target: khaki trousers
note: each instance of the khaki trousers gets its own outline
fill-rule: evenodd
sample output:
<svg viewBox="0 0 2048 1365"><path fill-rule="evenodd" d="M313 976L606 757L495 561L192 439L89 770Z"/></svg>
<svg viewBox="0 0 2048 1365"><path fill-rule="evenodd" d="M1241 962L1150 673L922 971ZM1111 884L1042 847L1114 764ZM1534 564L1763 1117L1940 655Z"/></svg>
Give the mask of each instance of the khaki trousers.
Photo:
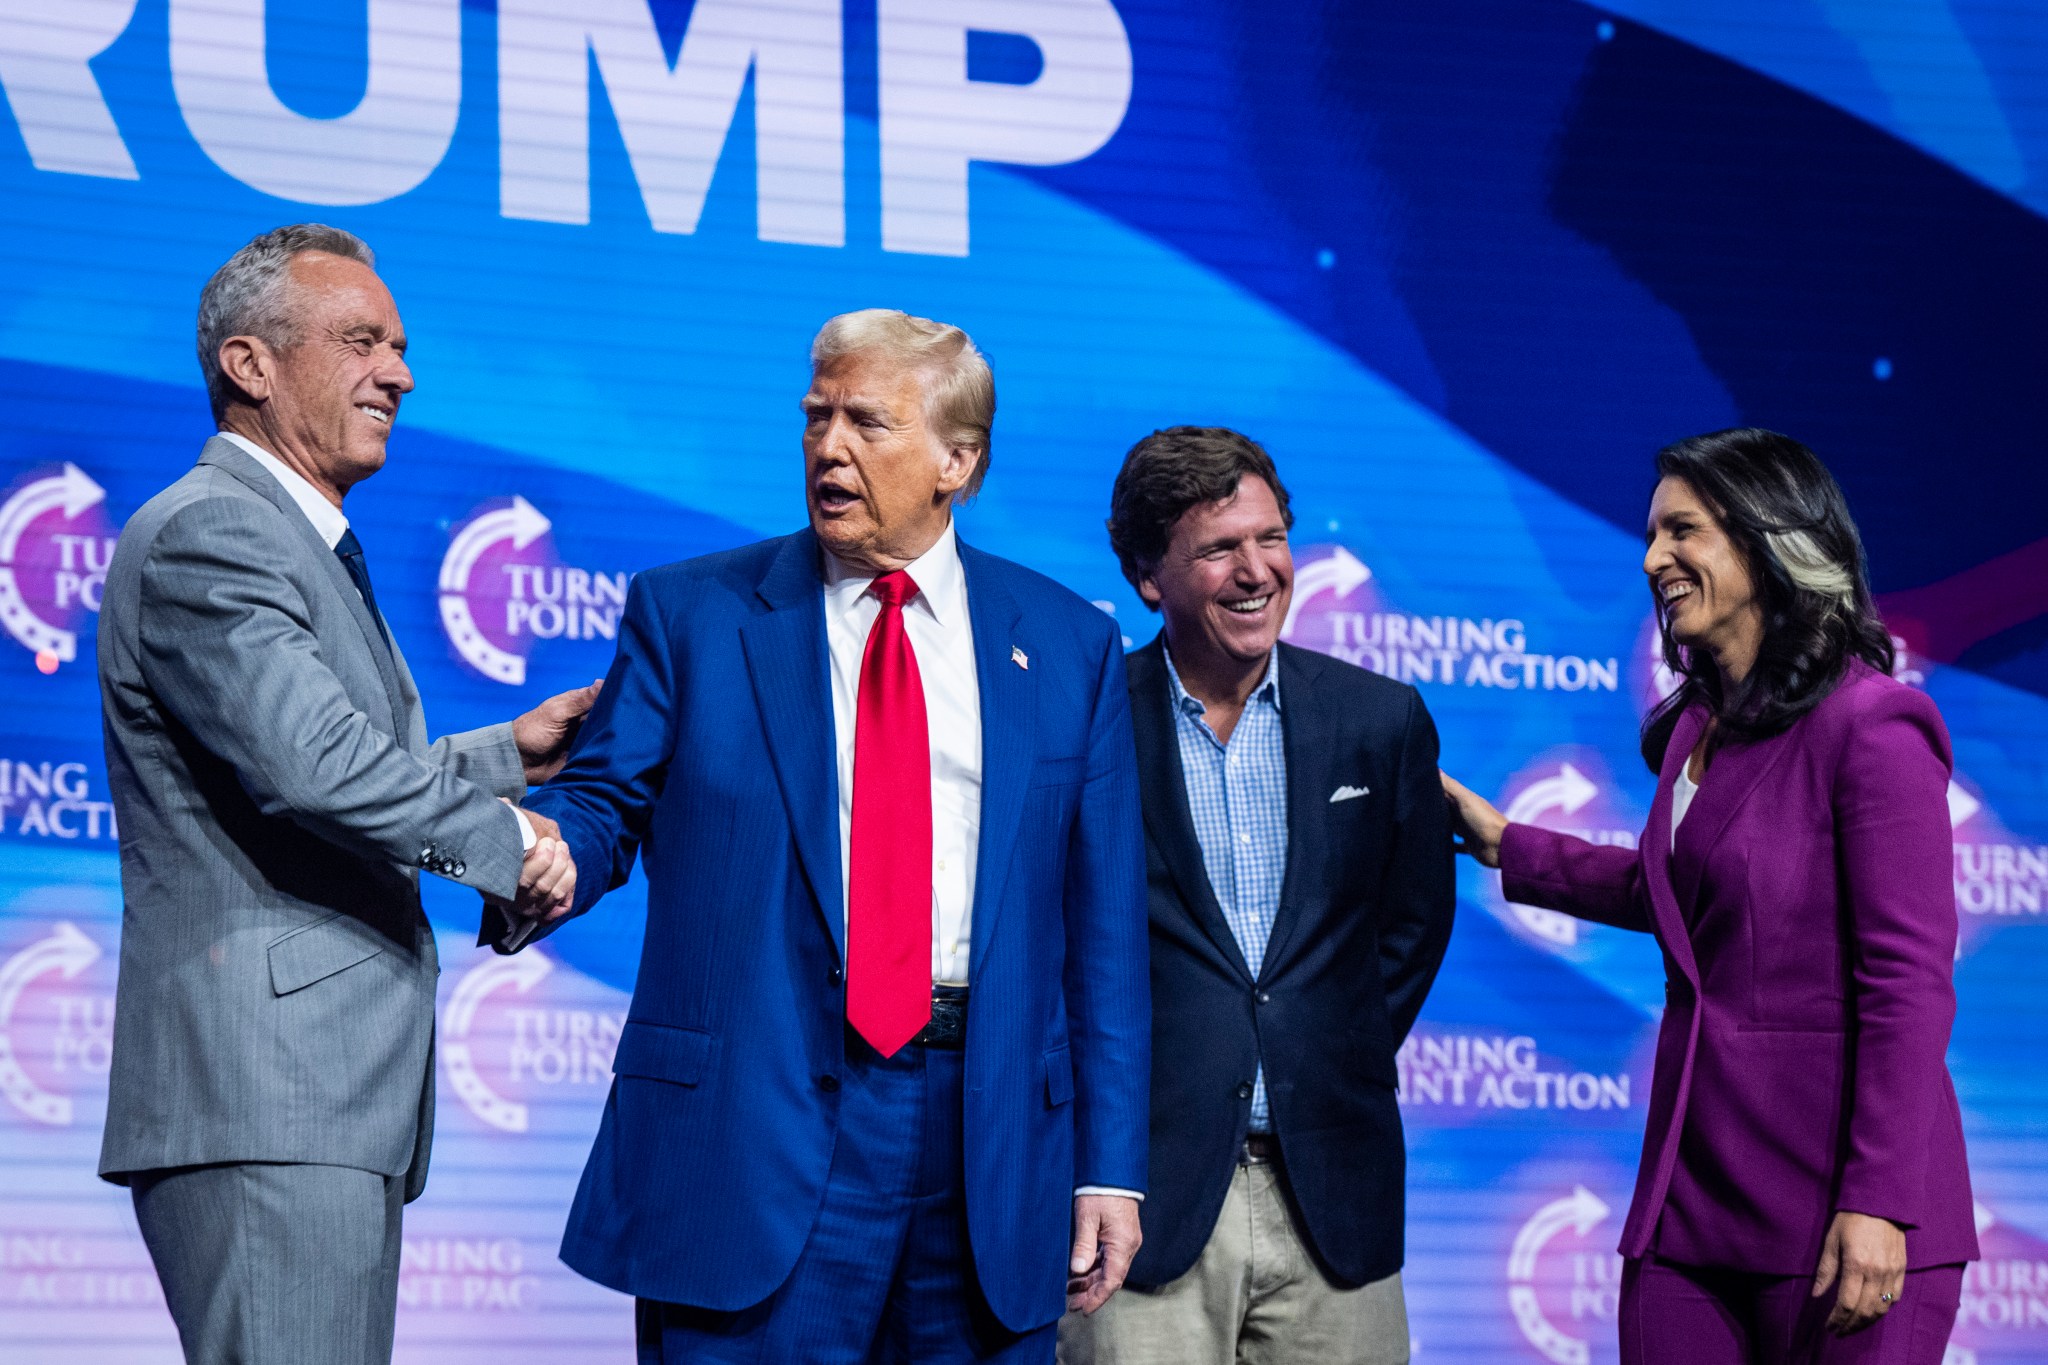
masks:
<svg viewBox="0 0 2048 1365"><path fill-rule="evenodd" d="M1124 1288L1090 1319L1070 1311L1060 1323L1058 1357L1062 1365L1407 1365L1410 1342L1399 1273L1352 1290L1336 1287L1326 1278L1301 1241L1277 1166L1261 1163L1238 1166L1214 1231L1197 1263L1181 1277L1152 1291Z"/></svg>

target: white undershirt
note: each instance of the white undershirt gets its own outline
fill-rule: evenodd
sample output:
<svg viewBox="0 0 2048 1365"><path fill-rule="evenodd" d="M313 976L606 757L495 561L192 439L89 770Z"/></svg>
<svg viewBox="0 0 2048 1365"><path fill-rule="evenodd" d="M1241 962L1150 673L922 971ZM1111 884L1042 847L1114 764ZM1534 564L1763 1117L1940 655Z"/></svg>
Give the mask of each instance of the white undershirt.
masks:
<svg viewBox="0 0 2048 1365"><path fill-rule="evenodd" d="M1699 789L1697 784L1689 777L1690 756L1675 778L1672 799L1672 843L1674 850L1678 829Z"/></svg>
<svg viewBox="0 0 2048 1365"><path fill-rule="evenodd" d="M954 530L950 523L938 541L906 570L920 591L904 608L905 626L923 684L930 750L933 869L933 982L964 986L968 978L981 797L982 755L978 678L966 588ZM824 586L838 774L843 916L849 867L858 689L867 638L881 607L868 589L876 575L844 564L826 553Z"/></svg>

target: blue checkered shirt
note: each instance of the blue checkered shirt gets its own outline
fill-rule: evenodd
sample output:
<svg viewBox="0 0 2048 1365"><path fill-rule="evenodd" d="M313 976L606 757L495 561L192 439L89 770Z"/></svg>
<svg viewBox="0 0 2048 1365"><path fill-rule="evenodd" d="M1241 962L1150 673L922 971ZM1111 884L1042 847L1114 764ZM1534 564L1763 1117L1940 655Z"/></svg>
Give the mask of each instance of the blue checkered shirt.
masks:
<svg viewBox="0 0 2048 1365"><path fill-rule="evenodd" d="M1185 789L1208 880L1254 980L1258 978L1279 904L1288 851L1286 772L1276 647L1260 686L1252 693L1227 745L1220 743L1204 718L1205 705L1186 691L1168 653L1167 661ZM1249 1128L1256 1133L1270 1131L1269 1109L1261 1061L1255 1081Z"/></svg>

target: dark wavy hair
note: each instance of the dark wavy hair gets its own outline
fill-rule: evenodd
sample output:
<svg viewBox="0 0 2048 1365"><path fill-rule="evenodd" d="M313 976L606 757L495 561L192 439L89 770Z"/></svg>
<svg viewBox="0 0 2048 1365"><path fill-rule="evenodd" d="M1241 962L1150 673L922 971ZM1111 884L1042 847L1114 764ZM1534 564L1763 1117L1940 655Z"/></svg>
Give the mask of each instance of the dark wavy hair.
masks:
<svg viewBox="0 0 2048 1365"><path fill-rule="evenodd" d="M1707 506L1731 540L1755 587L1763 614L1763 635L1756 663L1732 695L1723 696L1720 674L1710 656L1675 644L1662 600L1656 605L1664 661L1681 684L1646 716L1641 732L1641 754L1653 772L1659 771L1678 719L1693 703L1705 703L1717 720L1715 743L1780 734L1829 696L1854 658L1890 675L1895 651L1870 592L1864 547L1840 487L1816 455L1797 440L1760 428L1735 428L1684 439L1659 451L1656 462L1659 479L1682 479Z"/></svg>
<svg viewBox="0 0 2048 1365"><path fill-rule="evenodd" d="M1246 474L1265 480L1272 492L1287 527L1294 525L1289 495L1264 447L1247 436L1228 428L1181 425L1155 431L1131 446L1114 483L1107 529L1125 577L1134 586L1156 570L1167 549L1178 520L1193 507L1233 497Z"/></svg>

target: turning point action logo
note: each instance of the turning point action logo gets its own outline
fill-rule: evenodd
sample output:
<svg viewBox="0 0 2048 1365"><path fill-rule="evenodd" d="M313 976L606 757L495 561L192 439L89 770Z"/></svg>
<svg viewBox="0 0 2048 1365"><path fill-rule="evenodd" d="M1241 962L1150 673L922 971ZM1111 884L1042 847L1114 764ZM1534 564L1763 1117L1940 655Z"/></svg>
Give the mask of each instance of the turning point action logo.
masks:
<svg viewBox="0 0 2048 1365"><path fill-rule="evenodd" d="M1633 822L1616 800L1616 784L1595 753L1577 747L1553 751L1512 777L1502 801L1506 820L1567 833L1595 844L1634 848L1638 842ZM1546 947L1567 949L1578 943L1586 927L1573 917L1544 908L1502 901L1515 926ZM1489 880L1498 889L1497 877Z"/></svg>
<svg viewBox="0 0 2048 1365"><path fill-rule="evenodd" d="M504 1133L527 1133L533 1126L533 1111L519 1094L561 1087L597 1089L610 1085L612 1061L624 1021L623 1012L567 1007L530 998L534 989L554 971L554 963L545 953L532 949L506 957L486 954L456 982L442 1016L437 1049L452 1088L472 1116Z"/></svg>
<svg viewBox="0 0 2048 1365"><path fill-rule="evenodd" d="M19 484L0 506L0 628L35 656L37 669L48 675L78 656L78 626L87 614L96 613L117 533L108 523L104 511L105 490L76 465L66 462L58 471L42 473Z"/></svg>
<svg viewBox="0 0 2048 1365"><path fill-rule="evenodd" d="M522 497L514 496L508 502L488 505L454 528L439 573L439 613L445 634L460 660L487 679L514 686L525 683L528 659L537 639L613 640L625 602L628 574L562 566L554 553L550 519Z"/></svg>
<svg viewBox="0 0 2048 1365"><path fill-rule="evenodd" d="M103 957L100 945L69 921L59 921L43 936L0 962L0 1091L11 1108L37 1124L62 1128L74 1123L74 1098L43 1087L24 1064L24 1056L44 1054L43 1037L24 1047L17 1034L46 1034L51 1071L80 1072L103 1078L111 1063L112 997L78 993L77 978ZM38 1000L39 1006L54 1005L55 1022L16 1020L28 990L52 975L71 985L71 992ZM40 1008L31 1013L43 1015L49 1012Z"/></svg>
<svg viewBox="0 0 2048 1365"><path fill-rule="evenodd" d="M1571 1271L1562 1293L1554 1266L1550 1275L1539 1275L1539 1262L1554 1238L1569 1231L1582 1240L1610 1215L1610 1206L1580 1184L1570 1194L1541 1206L1518 1230L1507 1263L1508 1299L1515 1321L1529 1344L1554 1365L1590 1365L1590 1339L1563 1330L1560 1319L1576 1324L1588 1319L1612 1325L1618 1315L1620 1258L1609 1251L1578 1251L1571 1255ZM1611 1338L1611 1326L1601 1334Z"/></svg>
<svg viewBox="0 0 2048 1365"><path fill-rule="evenodd" d="M1510 690L1615 692L1620 686L1620 659L1532 651L1526 622L1517 617L1418 616L1395 610L1381 602L1371 569L1343 545L1303 545L1297 554L1295 588L1281 638L1405 682Z"/></svg>

